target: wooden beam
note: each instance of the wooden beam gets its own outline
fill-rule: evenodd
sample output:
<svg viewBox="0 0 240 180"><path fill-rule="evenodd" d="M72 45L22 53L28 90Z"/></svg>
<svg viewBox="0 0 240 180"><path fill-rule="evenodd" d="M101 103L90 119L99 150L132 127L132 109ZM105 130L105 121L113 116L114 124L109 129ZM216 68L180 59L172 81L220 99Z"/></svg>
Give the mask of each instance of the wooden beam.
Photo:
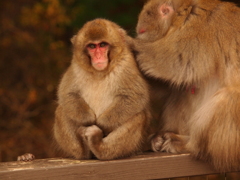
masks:
<svg viewBox="0 0 240 180"><path fill-rule="evenodd" d="M178 155L163 153L147 153L135 156L131 158L107 161L91 160L77 160L56 158L35 160L32 162L6 162L0 163L0 179L10 179L33 180L43 179L58 180L65 179L69 180L74 179L95 180L99 179L104 180L116 180L120 179L129 180L138 180L155 179L179 177L201 175L213 174L217 173L209 165L202 162L193 160L189 154L182 154Z"/></svg>

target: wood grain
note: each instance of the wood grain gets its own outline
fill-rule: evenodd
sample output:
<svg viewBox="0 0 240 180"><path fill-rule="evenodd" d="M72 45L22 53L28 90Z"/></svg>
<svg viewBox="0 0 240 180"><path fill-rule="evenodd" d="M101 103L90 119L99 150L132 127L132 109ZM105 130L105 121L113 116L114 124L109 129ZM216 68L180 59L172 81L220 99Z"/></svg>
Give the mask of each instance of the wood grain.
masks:
<svg viewBox="0 0 240 180"><path fill-rule="evenodd" d="M52 159L43 159L35 160L32 162L8 162L0 163L0 179L19 179L26 180L49 179L53 180L70 179L74 179L95 180L99 179L108 180L116 180L120 179L129 180L135 179L137 180L169 178L202 175L213 174L217 173L208 165L202 162L193 160L189 154L182 154L178 155L163 153L146 153L144 154L125 159L107 161L91 160L77 160L56 158Z"/></svg>

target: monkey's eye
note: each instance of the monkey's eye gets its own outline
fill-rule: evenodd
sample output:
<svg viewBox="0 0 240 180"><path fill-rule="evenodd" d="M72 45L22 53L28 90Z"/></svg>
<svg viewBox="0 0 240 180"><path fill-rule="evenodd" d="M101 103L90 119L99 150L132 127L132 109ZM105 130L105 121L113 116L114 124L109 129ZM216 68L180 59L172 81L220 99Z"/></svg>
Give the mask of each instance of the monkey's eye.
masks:
<svg viewBox="0 0 240 180"><path fill-rule="evenodd" d="M104 47L108 45L106 42L101 42L100 45L100 47Z"/></svg>
<svg viewBox="0 0 240 180"><path fill-rule="evenodd" d="M94 44L90 44L87 46L91 49L95 49L96 47L96 45Z"/></svg>

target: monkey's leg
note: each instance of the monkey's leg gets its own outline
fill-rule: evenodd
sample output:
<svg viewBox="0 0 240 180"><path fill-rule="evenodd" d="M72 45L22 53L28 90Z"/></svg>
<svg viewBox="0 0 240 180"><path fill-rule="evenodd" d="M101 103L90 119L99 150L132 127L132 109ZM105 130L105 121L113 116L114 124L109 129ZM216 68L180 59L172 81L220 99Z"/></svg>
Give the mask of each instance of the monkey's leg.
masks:
<svg viewBox="0 0 240 180"><path fill-rule="evenodd" d="M153 138L151 144L152 142L152 150L156 152L159 151L171 153L182 153L187 152L185 145L186 147L186 145L189 140L189 136L181 135L170 132L166 132L166 133L158 135Z"/></svg>
<svg viewBox="0 0 240 180"><path fill-rule="evenodd" d="M118 128L113 131L105 137L103 139L103 133L101 129L94 125L89 127L86 131L85 135L88 142L90 148L93 153L98 159L105 160L114 159L122 157L128 156L142 150L144 139L147 136L144 132L145 120L145 116L146 115L138 113L140 114L134 116L134 117L124 124Z"/></svg>
<svg viewBox="0 0 240 180"><path fill-rule="evenodd" d="M205 105L197 112L192 120L190 131L190 139L187 147L193 156L209 162L214 165L215 168L223 172L226 171L240 170L240 96L239 87L221 88Z"/></svg>
<svg viewBox="0 0 240 180"><path fill-rule="evenodd" d="M189 140L189 136L188 136L177 134L171 132L167 132L163 134L164 143L162 144L161 151L163 151L171 153L183 153L187 152L186 147L186 145Z"/></svg>
<svg viewBox="0 0 240 180"><path fill-rule="evenodd" d="M65 153L67 157L73 157L77 159L90 159L91 157L91 153L88 147L84 141L84 139L82 135L84 130L85 130L83 126L78 126L62 112L61 107L58 107L57 109L54 127L54 135L56 142L61 150Z"/></svg>

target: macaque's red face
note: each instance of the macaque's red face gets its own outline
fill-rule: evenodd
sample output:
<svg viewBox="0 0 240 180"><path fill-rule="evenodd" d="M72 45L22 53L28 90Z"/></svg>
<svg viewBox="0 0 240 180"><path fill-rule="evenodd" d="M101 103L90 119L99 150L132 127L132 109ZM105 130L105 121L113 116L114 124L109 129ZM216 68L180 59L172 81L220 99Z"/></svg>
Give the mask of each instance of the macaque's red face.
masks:
<svg viewBox="0 0 240 180"><path fill-rule="evenodd" d="M172 6L167 4L160 0L152 0L147 3L144 7L140 14L138 19L138 23L136 29L138 36L139 39L145 40L149 42L154 41L161 38L165 36L170 27L171 23L171 18L172 18L174 13L175 13L173 8Z"/></svg>
<svg viewBox="0 0 240 180"><path fill-rule="evenodd" d="M91 59L91 63L94 68L99 71L101 71L107 68L109 62L108 59L109 44L105 42L94 42L87 45L87 49Z"/></svg>

